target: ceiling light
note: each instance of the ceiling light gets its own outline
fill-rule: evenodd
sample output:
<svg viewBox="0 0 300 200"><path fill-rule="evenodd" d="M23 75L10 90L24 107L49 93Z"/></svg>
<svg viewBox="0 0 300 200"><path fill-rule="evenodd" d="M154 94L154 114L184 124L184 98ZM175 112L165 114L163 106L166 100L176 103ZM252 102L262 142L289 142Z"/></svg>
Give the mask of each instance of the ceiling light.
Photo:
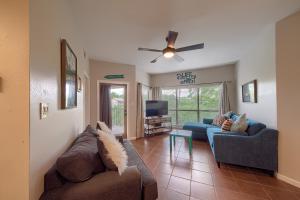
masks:
<svg viewBox="0 0 300 200"><path fill-rule="evenodd" d="M174 56L175 54L175 49L173 48L167 47L167 48L163 50L163 54L165 58L170 58Z"/></svg>

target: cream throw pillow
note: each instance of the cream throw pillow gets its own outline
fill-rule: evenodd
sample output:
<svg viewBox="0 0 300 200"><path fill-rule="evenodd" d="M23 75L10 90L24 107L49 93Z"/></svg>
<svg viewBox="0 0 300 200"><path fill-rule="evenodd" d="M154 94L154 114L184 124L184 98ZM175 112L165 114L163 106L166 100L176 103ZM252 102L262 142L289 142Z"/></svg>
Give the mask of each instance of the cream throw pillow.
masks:
<svg viewBox="0 0 300 200"><path fill-rule="evenodd" d="M237 120L233 122L233 123L231 127L231 131L234 132L245 132L247 130L248 126L247 120L246 118L246 114L242 114L244 115L239 116Z"/></svg>
<svg viewBox="0 0 300 200"><path fill-rule="evenodd" d="M97 123L101 130L107 133L112 133L112 130L107 126L105 122L98 121Z"/></svg>
<svg viewBox="0 0 300 200"><path fill-rule="evenodd" d="M127 154L124 148L120 143L114 136L114 135L107 133L103 131L99 130L99 138L104 145L104 146L108 153L104 156L107 156L108 159L111 159L118 169L119 174L121 175L125 170L127 168L128 158Z"/></svg>

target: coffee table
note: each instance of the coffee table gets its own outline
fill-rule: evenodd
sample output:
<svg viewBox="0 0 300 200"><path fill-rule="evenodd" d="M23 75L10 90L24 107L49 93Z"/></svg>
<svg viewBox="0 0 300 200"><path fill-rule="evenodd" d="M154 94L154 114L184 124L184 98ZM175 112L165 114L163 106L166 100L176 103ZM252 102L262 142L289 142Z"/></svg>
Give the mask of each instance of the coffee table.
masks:
<svg viewBox="0 0 300 200"><path fill-rule="evenodd" d="M169 133L170 145L170 152L172 152L172 140L174 144L175 147L175 138L178 137L182 137L188 139L189 143L189 153L192 154L192 131L186 130L174 130Z"/></svg>

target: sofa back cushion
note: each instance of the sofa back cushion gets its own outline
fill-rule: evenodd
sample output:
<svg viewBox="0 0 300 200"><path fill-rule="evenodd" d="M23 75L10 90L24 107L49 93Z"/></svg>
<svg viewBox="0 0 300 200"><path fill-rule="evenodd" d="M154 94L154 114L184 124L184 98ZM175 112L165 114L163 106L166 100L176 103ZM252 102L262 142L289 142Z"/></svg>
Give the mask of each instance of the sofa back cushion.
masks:
<svg viewBox="0 0 300 200"><path fill-rule="evenodd" d="M71 182L81 182L89 179L94 173L98 173L106 170L102 162L98 153L97 141L97 137L88 132L84 132L78 137L69 149L58 158L56 164L57 170L61 176L62 176L66 179Z"/></svg>
<svg viewBox="0 0 300 200"><path fill-rule="evenodd" d="M255 135L256 134L263 129L266 128L266 125L258 122L254 120L250 119L247 119L248 127L246 131L247 132L249 136Z"/></svg>

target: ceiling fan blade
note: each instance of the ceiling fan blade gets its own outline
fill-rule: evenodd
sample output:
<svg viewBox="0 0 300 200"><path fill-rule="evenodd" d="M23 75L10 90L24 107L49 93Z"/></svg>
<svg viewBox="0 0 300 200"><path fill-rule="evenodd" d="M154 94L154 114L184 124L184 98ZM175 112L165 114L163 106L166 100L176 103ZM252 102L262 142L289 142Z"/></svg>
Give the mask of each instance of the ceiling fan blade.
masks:
<svg viewBox="0 0 300 200"><path fill-rule="evenodd" d="M159 56L150 62L152 63L156 63L157 61L162 55Z"/></svg>
<svg viewBox="0 0 300 200"><path fill-rule="evenodd" d="M162 52L162 50L153 49L147 48L138 48L139 51L145 51L158 52Z"/></svg>
<svg viewBox="0 0 300 200"><path fill-rule="evenodd" d="M176 49L176 52L191 51L192 50L203 49L204 47L204 43L200 43L202 44L198 44L184 47Z"/></svg>
<svg viewBox="0 0 300 200"><path fill-rule="evenodd" d="M182 57L176 54L174 56L175 60L177 60L179 62L183 62L184 60Z"/></svg>
<svg viewBox="0 0 300 200"><path fill-rule="evenodd" d="M174 48L175 42L177 38L178 34L178 32L171 31L170 30L166 39L167 43L168 43L168 47Z"/></svg>

